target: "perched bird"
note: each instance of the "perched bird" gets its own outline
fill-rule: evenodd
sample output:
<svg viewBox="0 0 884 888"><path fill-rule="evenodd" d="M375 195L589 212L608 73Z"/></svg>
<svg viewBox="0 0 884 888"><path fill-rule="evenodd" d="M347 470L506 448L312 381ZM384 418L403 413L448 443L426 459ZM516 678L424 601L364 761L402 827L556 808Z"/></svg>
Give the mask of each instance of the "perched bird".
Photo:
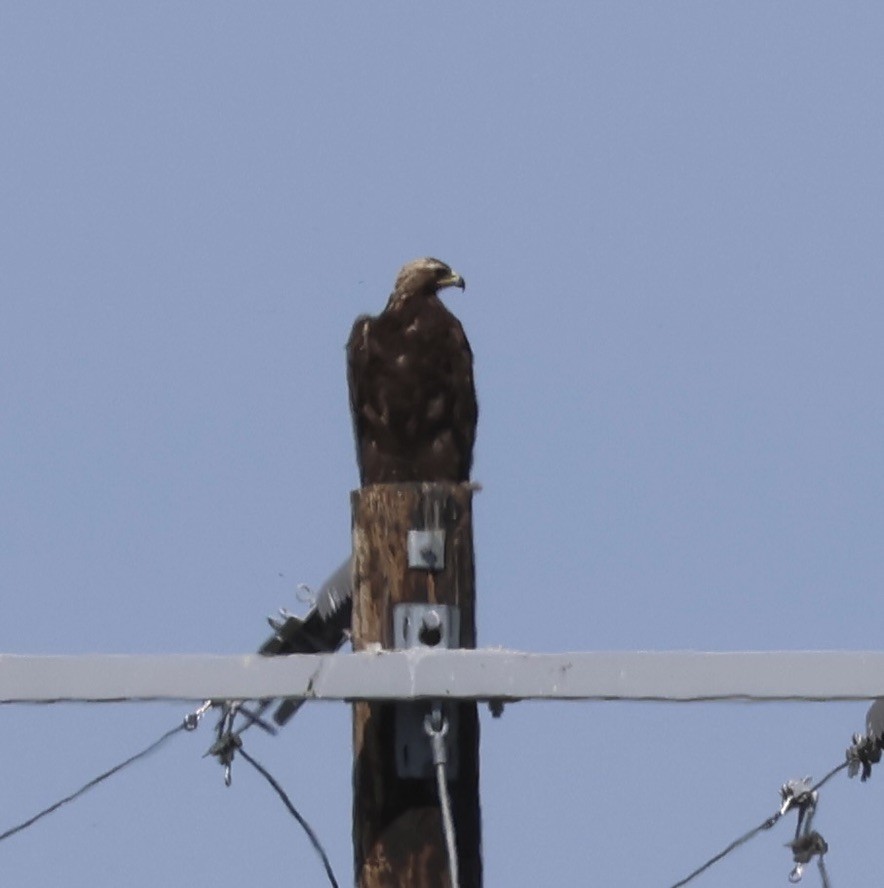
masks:
<svg viewBox="0 0 884 888"><path fill-rule="evenodd" d="M361 485L422 481L468 481L471 467L478 411L474 385L472 351L459 320L441 302L437 291L447 287L466 287L463 278L442 261L422 257L403 266L384 310L376 317L362 316L356 320L347 344L348 380Z"/></svg>
<svg viewBox="0 0 884 888"><path fill-rule="evenodd" d="M425 257L407 264L400 272L385 310L376 317L361 316L354 324L347 346L349 390L362 484L420 481L468 481L478 417L470 347L459 320L443 306L437 291L452 285L464 289L464 279L441 261ZM330 652L339 649L348 638L352 612L353 568L349 557L319 589L313 606L303 619L286 613L283 619L269 619L274 631L258 651L265 655ZM272 718L280 725L287 723L305 700L288 698L280 703ZM267 700L256 710L259 719L272 704Z"/></svg>

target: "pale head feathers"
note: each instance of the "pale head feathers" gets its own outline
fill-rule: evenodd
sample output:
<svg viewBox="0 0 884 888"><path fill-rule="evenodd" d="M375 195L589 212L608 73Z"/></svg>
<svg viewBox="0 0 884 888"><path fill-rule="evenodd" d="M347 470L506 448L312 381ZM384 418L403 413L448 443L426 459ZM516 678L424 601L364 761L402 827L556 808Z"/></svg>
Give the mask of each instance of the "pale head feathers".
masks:
<svg viewBox="0 0 884 888"><path fill-rule="evenodd" d="M394 287L394 296L402 296L423 293L434 293L446 287L456 286L463 290L465 286L464 279L443 262L431 257L424 257L412 261L403 266L398 275Z"/></svg>

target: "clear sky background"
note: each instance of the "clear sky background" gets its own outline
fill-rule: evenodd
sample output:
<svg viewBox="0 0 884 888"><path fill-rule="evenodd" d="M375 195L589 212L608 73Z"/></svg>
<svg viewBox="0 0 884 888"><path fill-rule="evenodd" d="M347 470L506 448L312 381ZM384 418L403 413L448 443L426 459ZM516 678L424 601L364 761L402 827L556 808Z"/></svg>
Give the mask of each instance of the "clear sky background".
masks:
<svg viewBox="0 0 884 888"><path fill-rule="evenodd" d="M264 616L282 605L298 611L297 584L318 585L349 551L349 491L357 485L342 349L355 315L381 310L401 263L429 253L465 275L468 290L446 295L473 342L481 410L474 476L484 487L475 504L480 644L543 651L606 649L881 649L884 620L884 414L881 403L884 325L884 7L877 3L296 4L51 2L2 4L0 34L0 652L250 652L267 636ZM864 721L866 704L687 705L520 704L481 724L486 885L669 885L776 809L781 782L832 768ZM319 861L274 794L243 761L226 790L204 726L0 847L3 884L27 886L326 884ZM0 832L156 738L188 710L177 704L7 707L0 714ZM351 882L350 713L345 705L315 704L274 739L251 731L247 747L284 785L325 842L342 884ZM864 786L841 775L825 788L815 824L827 840L833 885L860 885L878 867L884 772ZM792 816L696 881L711 886L787 885Z"/></svg>

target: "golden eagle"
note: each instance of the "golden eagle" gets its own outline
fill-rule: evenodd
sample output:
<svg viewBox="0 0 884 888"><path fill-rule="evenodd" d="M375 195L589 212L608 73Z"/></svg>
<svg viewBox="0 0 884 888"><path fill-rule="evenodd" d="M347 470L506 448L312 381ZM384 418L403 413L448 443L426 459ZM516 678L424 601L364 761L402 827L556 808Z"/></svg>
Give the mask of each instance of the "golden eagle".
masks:
<svg viewBox="0 0 884 888"><path fill-rule="evenodd" d="M356 320L347 344L348 380L361 484L437 481L463 482L469 479L478 412L473 379L473 355L461 324L438 297L438 291L449 286L466 287L463 278L438 259L420 258L403 266L384 310L379 316L361 316Z"/></svg>

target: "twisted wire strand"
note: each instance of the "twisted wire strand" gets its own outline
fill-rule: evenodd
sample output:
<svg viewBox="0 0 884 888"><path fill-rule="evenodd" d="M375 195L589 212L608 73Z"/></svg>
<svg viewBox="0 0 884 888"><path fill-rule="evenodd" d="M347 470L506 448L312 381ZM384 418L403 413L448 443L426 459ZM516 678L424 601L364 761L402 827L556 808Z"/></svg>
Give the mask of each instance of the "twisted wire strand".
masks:
<svg viewBox="0 0 884 888"><path fill-rule="evenodd" d="M317 853L320 857L330 884L334 888L339 888L327 855L314 830L293 804L281 786L267 770L241 747L237 751L256 771L261 774L277 793L290 813L303 829Z"/></svg>
<svg viewBox="0 0 884 888"><path fill-rule="evenodd" d="M680 888L688 883L725 857L738 847L747 842L761 832L770 829L780 819L781 815L779 811L763 822L732 842L720 852L711 858L683 879L675 883L671 888Z"/></svg>
<svg viewBox="0 0 884 888"><path fill-rule="evenodd" d="M44 817L53 813L63 806L73 801L108 778L153 752L179 732L186 729L184 724L180 724L168 731L147 747L89 781L74 792L58 801L26 820L0 834L0 842L28 828Z"/></svg>
<svg viewBox="0 0 884 888"><path fill-rule="evenodd" d="M452 813L450 795L448 789L446 773L446 766L444 762L435 764L438 790L442 815L449 867L449 873L451 888L459 888L459 881L458 862L455 832Z"/></svg>

